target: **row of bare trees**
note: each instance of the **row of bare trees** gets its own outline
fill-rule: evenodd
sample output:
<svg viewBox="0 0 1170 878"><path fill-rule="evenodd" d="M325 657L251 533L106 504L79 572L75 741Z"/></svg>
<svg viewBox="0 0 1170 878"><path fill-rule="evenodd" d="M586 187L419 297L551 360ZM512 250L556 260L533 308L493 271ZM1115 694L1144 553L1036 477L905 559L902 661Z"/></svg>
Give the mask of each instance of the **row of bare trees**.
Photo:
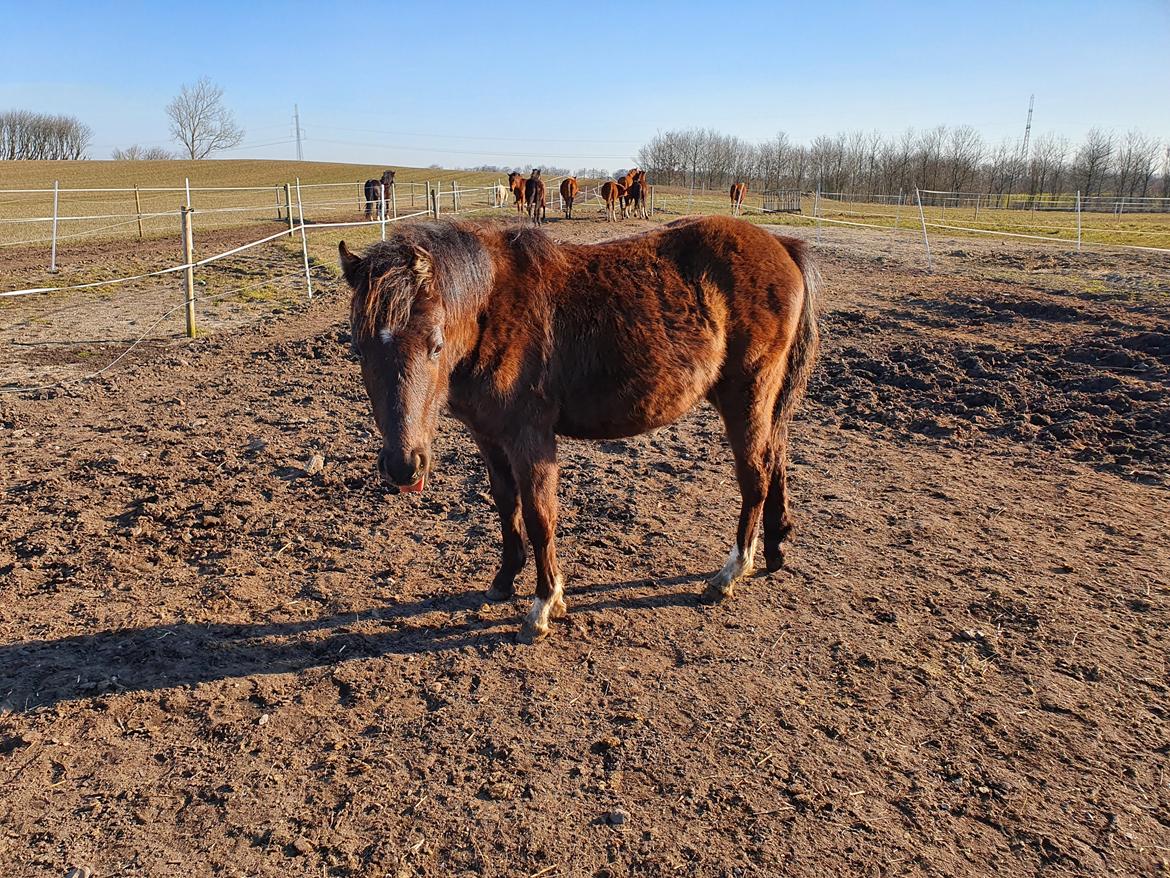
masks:
<svg viewBox="0 0 1170 878"><path fill-rule="evenodd" d="M92 137L92 130L76 118L64 115L54 115L21 110L0 112L0 159L15 160L70 160L83 158Z"/></svg>
<svg viewBox="0 0 1170 878"><path fill-rule="evenodd" d="M111 154L111 158L118 161L133 161L138 160L153 161L174 159L175 155L165 148L156 146L145 147L135 144L125 148L115 148Z"/></svg>
<svg viewBox="0 0 1170 878"><path fill-rule="evenodd" d="M709 129L676 130L658 134L638 152L637 161L659 184L722 190L734 181L747 181L754 190L788 188L869 195L924 189L990 193L1065 194L1079 190L1085 195L1170 196L1170 148L1137 129L1120 136L1094 127L1076 147L1066 138L1049 132L1036 138L1025 155L1021 143L1008 140L990 146L973 126L939 126L920 132L909 129L894 137L857 131L817 137L807 145L794 143L782 132L771 140L755 144Z"/></svg>

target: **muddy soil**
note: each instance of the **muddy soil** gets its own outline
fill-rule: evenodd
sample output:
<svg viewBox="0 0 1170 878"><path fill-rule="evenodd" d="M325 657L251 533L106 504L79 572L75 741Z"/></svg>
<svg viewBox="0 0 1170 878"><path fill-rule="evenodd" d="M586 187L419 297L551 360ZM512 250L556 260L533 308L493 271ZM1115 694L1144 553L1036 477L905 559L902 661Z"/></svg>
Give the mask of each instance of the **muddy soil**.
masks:
<svg viewBox="0 0 1170 878"><path fill-rule="evenodd" d="M514 642L533 585L530 565L513 605L485 605L480 597L496 566L498 528L472 442L455 422L443 423L435 478L423 496L391 496L374 480L375 430L347 340L344 292L323 272L319 301L187 344L163 341L92 382L0 399L0 704L0 871L11 876L63 875L74 864L104 875L622 876L1161 875L1170 867L1170 666L1170 494L1166 491L1170 312L1155 263L962 242L928 276L913 248L826 232L818 251L825 277L823 359L793 434L792 490L800 528L785 571L743 582L732 602L706 608L696 598L731 542L739 501L718 417L705 408L658 433L623 442L562 444L560 544L571 613L535 648ZM585 242L632 231L587 219L549 224L553 236Z"/></svg>

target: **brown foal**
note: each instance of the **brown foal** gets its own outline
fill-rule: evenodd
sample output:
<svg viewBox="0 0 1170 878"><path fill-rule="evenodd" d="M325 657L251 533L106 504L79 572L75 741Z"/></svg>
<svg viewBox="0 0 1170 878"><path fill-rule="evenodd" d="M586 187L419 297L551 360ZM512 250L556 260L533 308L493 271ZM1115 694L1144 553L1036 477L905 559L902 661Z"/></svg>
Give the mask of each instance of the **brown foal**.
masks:
<svg viewBox="0 0 1170 878"><path fill-rule="evenodd" d="M431 465L430 447L442 405L469 427L484 460L502 527L502 563L487 594L493 600L510 599L526 558L525 531L536 562L536 597L520 634L527 642L541 638L566 608L555 546L557 507L557 436L597 440L632 436L673 422L706 398L724 419L742 499L736 540L722 569L709 580L704 596L714 601L731 595L735 581L752 571L762 517L766 567L772 571L783 565L783 543L792 531L786 487L787 425L805 389L818 348L815 302L818 271L800 241L774 236L749 223L724 217L685 219L644 235L592 245L557 245L536 228L444 222L410 224L358 257L340 243L341 267L352 289L352 338L383 442L377 463L384 479L408 491L422 491Z"/></svg>

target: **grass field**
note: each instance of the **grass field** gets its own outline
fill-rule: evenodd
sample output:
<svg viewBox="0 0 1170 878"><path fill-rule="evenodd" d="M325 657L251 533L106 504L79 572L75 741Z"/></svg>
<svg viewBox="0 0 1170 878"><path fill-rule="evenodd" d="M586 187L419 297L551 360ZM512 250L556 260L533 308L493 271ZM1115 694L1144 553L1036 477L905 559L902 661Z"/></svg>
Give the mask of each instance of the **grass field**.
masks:
<svg viewBox="0 0 1170 878"><path fill-rule="evenodd" d="M278 221L284 185L300 179L306 220L353 220L363 207L361 183L391 167L397 171L397 196L399 212L425 209L425 183L438 184L449 202L452 181L464 188L494 185L501 175L491 173L334 163L251 160L175 161L0 162L0 246L48 244L52 231L54 180L64 189L140 189L136 199L135 191L61 192L58 205L58 239L62 247L73 239L100 237L122 238L138 236L138 215L141 211L143 235L177 234L179 220L175 213L185 200L185 181L189 179L198 228L221 228ZM210 191L223 187L249 187L241 191ZM68 219L83 216L95 219Z"/></svg>
<svg viewBox="0 0 1170 878"><path fill-rule="evenodd" d="M1075 245L1077 237L1076 215L1068 212L961 208L925 207L923 212L931 235L994 237L991 233L1028 236ZM821 199L818 206L809 196L802 198L802 214L761 214L762 200L758 193L749 193L745 203L744 217L771 224L807 226L814 224L814 207L829 226L853 223L920 233L921 227L917 206L911 199L901 206ZM1081 219L1083 244L1116 245L1170 249L1170 213L1129 214L1083 213ZM730 214L730 197L708 191L692 195L681 187L657 187L657 204L669 214L702 213ZM980 230L972 232L957 227Z"/></svg>
<svg viewBox="0 0 1170 878"><path fill-rule="evenodd" d="M283 184L300 180L306 221L312 223L360 220L363 205L362 182L381 173L383 166L333 163L254 160L174 161L0 162L0 248L26 247L50 249L53 181L58 181L63 189L118 189L123 191L62 192L58 206L58 253L66 252L75 241L132 240L142 237L178 236L178 207L185 201L184 180L191 182L196 231L257 226L257 235L278 230L286 219ZM930 235L987 238L998 234L1031 236L1065 245L1076 245L1077 216L1066 212L927 207L924 212ZM502 178L500 174L391 166L397 170L396 208L399 215L426 209L426 183L439 184L441 210L452 209L452 183L466 191L460 207L490 207L489 187ZM1170 214L1127 214L1085 213L1081 219L1083 244L1170 248ZM819 214L828 228L853 223L910 234L921 231L917 207L909 202L901 206L820 199ZM720 192L690 192L680 187L656 187L656 203L665 219L689 213L730 213L729 199ZM814 223L814 198L804 197L800 214L761 214L761 195L749 192L744 215L754 221L807 228ZM378 230L358 229L353 237L373 239ZM556 208L555 180L549 188L549 207ZM4 191L16 189L43 190L34 192Z"/></svg>

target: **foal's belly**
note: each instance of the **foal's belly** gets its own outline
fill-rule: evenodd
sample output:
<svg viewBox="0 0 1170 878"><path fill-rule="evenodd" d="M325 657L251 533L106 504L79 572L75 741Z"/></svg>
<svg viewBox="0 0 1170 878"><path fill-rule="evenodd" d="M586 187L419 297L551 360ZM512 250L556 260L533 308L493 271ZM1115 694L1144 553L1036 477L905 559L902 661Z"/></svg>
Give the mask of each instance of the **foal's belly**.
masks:
<svg viewBox="0 0 1170 878"><path fill-rule="evenodd" d="M684 396L676 396L668 401L649 396L639 403L631 405L620 400L616 405L613 398L584 399L562 408L555 429L558 435L572 438L594 440L617 439L639 435L674 422L683 416L704 397L702 392L691 392Z"/></svg>
<svg viewBox="0 0 1170 878"><path fill-rule="evenodd" d="M641 434L676 421L699 403L718 379L723 357L723 340L708 335L700 345L691 345L684 351L655 350L652 354L617 361L607 358L582 371L560 386L556 433L567 437L598 440L622 438Z"/></svg>

